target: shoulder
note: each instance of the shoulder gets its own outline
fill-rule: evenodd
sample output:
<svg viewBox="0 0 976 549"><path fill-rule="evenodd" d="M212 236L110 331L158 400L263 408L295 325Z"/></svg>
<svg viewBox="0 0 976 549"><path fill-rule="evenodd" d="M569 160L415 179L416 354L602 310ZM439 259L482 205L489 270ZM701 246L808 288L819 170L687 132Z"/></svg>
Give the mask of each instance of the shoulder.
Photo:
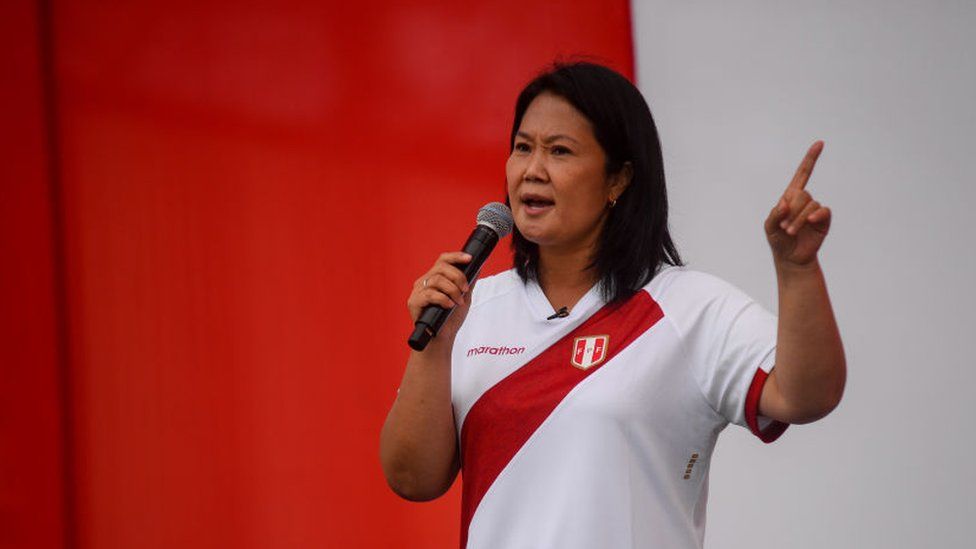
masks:
<svg viewBox="0 0 976 549"><path fill-rule="evenodd" d="M524 284L514 269L510 269L499 273L478 279L472 292L472 308L478 307L490 301L492 301L504 296L511 295Z"/></svg>
<svg viewBox="0 0 976 549"><path fill-rule="evenodd" d="M643 289L658 301L664 300L669 301L680 300L703 301L731 296L745 296L744 292L728 282L714 275L682 266L678 267L670 266L661 270Z"/></svg>
<svg viewBox="0 0 976 549"><path fill-rule="evenodd" d="M723 316L742 309L754 301L749 296L732 284L714 275L684 267L668 267L663 269L643 288L659 305L667 318L676 324L680 331L684 332L703 317L719 315Z"/></svg>

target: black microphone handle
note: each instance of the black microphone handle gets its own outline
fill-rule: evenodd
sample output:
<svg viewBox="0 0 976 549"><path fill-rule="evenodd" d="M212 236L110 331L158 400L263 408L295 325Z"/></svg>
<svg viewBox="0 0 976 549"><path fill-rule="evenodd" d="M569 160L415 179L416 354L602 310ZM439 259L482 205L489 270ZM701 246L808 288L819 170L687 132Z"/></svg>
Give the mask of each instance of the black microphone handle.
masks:
<svg viewBox="0 0 976 549"><path fill-rule="evenodd" d="M477 225L463 246L462 251L472 256L471 261L462 266L458 266L464 274L470 284L477 276L485 261L499 240L497 233L493 230L483 225ZM408 345L414 350L423 351L431 339L436 336L441 327L453 311L454 307L446 309L437 305L428 305L422 311L415 323L415 328L408 340Z"/></svg>

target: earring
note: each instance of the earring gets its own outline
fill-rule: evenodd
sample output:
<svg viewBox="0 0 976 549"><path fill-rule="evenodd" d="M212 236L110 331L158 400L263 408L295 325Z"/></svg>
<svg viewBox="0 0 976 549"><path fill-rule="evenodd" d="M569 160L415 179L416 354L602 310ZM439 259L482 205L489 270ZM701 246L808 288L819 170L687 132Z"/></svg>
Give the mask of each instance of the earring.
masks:
<svg viewBox="0 0 976 549"><path fill-rule="evenodd" d="M614 208L617 202L617 199L613 198L611 198L609 202L609 208Z"/></svg>

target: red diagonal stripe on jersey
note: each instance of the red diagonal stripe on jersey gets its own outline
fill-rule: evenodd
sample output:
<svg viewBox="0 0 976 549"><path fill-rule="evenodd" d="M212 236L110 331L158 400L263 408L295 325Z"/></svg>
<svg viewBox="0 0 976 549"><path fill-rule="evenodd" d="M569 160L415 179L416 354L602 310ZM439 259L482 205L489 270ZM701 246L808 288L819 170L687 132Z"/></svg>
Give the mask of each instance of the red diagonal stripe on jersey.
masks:
<svg viewBox="0 0 976 549"><path fill-rule="evenodd" d="M577 384L612 360L616 355L663 317L660 307L646 291L640 291L622 304L605 306L571 332L523 366L499 382L483 394L468 412L463 425L460 440L461 446L463 487L462 504L461 547L466 547L469 524L479 503L498 475L516 453L563 399ZM599 365L583 370L571 365L574 338L588 335L609 335L607 358Z"/></svg>

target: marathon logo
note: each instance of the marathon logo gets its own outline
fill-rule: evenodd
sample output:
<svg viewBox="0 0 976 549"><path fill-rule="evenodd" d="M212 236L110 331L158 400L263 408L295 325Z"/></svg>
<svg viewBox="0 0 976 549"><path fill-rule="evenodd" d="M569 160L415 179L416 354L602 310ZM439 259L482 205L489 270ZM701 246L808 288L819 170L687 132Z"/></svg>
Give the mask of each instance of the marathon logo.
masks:
<svg viewBox="0 0 976 549"><path fill-rule="evenodd" d="M525 352L525 347L517 347L499 346L497 347L485 346L477 347L470 348L467 352L468 357L485 354L492 355L517 355Z"/></svg>

